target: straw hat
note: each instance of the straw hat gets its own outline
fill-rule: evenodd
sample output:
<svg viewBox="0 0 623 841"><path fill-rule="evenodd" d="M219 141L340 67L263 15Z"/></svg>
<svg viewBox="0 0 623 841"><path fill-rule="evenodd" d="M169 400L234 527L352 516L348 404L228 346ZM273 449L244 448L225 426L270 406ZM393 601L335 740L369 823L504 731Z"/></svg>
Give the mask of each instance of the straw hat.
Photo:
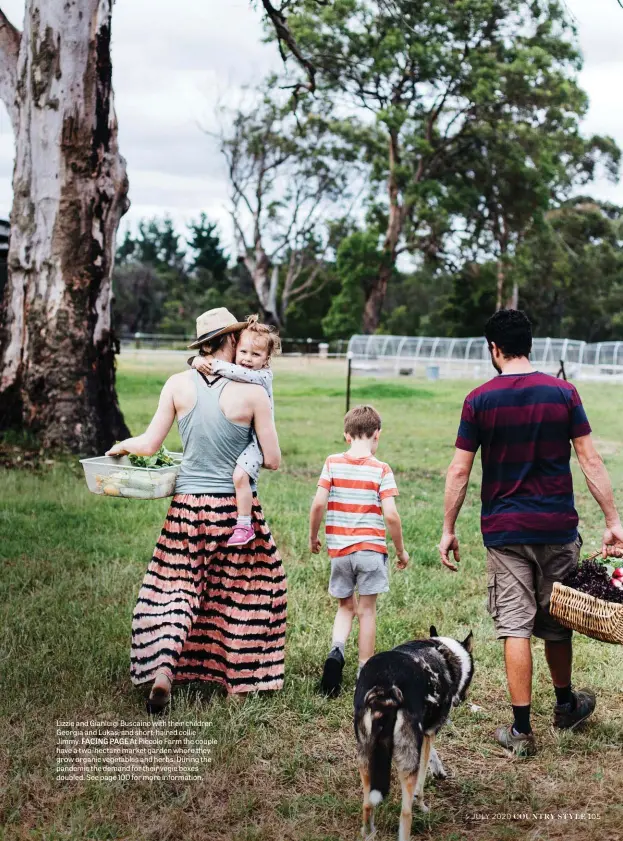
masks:
<svg viewBox="0 0 623 841"><path fill-rule="evenodd" d="M197 318L196 323L197 340L188 346L190 348L197 348L204 343L223 334L241 330L247 326L246 322L238 322L234 316L224 307L210 309Z"/></svg>

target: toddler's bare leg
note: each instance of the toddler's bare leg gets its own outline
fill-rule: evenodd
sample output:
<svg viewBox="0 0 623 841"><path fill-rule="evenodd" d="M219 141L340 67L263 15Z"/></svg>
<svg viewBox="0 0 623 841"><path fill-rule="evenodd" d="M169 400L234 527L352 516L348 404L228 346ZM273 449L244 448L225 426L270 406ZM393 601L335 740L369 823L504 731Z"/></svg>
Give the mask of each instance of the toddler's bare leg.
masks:
<svg viewBox="0 0 623 841"><path fill-rule="evenodd" d="M238 516L251 516L252 512L252 508L253 496L249 476L244 469L237 465L234 471L233 478L236 494Z"/></svg>

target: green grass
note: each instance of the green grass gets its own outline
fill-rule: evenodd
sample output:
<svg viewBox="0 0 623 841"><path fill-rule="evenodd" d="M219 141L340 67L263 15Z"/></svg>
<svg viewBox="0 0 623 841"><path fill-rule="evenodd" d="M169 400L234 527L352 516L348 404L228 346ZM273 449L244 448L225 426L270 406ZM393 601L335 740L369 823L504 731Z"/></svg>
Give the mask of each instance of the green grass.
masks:
<svg viewBox="0 0 623 841"><path fill-rule="evenodd" d="M289 591L285 690L231 705L205 687L185 687L174 694L174 719L210 719L219 745L203 783L56 783L54 776L56 718L143 718L143 695L129 681L130 622L137 592L167 509L166 501L143 502L102 498L88 493L77 461L61 458L35 469L2 469L0 488L0 673L0 838L48 841L118 840L334 841L357 837L360 819L360 792L352 727L352 692L331 703L318 696L314 688L328 646L335 603L326 593L329 566L326 556L311 556L307 548L307 513L324 457L342 448L343 376L309 369L276 372L276 413L284 457L281 471L262 475L259 496L285 562ZM581 734L556 734L550 727L552 696L540 642L535 643L534 721L541 752L532 762L512 761L496 748L490 733L509 717L501 651L485 608L484 553L479 532L478 469L458 526L464 564L456 577L440 567L436 549L441 523L444 472L451 457L461 404L469 383L354 380L354 401L372 401L384 418L379 456L393 465L401 493L399 504L412 561L406 572L392 571L391 592L379 599L378 649L384 649L426 632L431 623L450 636L474 629L477 672L469 700L482 708L460 707L437 741L440 753L452 775L447 782L428 785L429 816L414 816L413 835L437 841L454 839L615 838L623 821L620 792L623 727L620 648L576 637L575 683L596 688L599 709ZM580 389L616 489L623 488L623 448L620 437L623 391L589 383ZM150 420L168 372L122 367L118 380L122 405L131 428L139 432ZM601 515L574 467L585 548L599 543ZM600 814L595 821L472 820L473 814L588 812ZM399 803L395 784L389 801L378 809L379 840L397 835ZM347 688L354 684L357 652L351 639L345 674ZM175 429L166 444L180 448Z"/></svg>

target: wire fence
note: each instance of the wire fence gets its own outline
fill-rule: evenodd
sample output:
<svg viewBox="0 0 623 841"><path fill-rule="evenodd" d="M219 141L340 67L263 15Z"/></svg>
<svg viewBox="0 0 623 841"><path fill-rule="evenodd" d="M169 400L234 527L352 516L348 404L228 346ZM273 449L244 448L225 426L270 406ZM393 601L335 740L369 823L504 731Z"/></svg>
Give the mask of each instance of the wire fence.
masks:
<svg viewBox="0 0 623 841"><path fill-rule="evenodd" d="M349 340L344 339L327 342L310 338L282 338L283 354L289 357L299 356L342 359L347 357L351 359L352 373L356 375L385 376L425 376L429 379L448 378L483 378L491 373L491 364L487 344L483 337L463 338L374 335L353 335ZM538 369L552 373L558 373L563 362L566 376L572 379L623 380L623 341L591 343L570 339L538 338L533 341L531 360ZM121 335L120 340L121 350L186 350L195 337L182 335L133 333Z"/></svg>
<svg viewBox="0 0 623 841"><path fill-rule="evenodd" d="M349 340L348 351L354 373L387 376L425 374L429 379L465 377L479 378L491 370L491 362L486 340L481 338L407 337L379 335L355 335ZM583 379L623 379L623 341L588 343L579 340L546 338L534 339L531 356L532 364L545 372L558 373L563 362L566 375L570 378Z"/></svg>
<svg viewBox="0 0 623 841"><path fill-rule="evenodd" d="M309 338L287 338L282 338L283 354L289 356L315 355L326 358L346 358L349 339L340 339L330 342ZM189 344L195 340L196 336L192 335L188 336L177 334L148 334L139 332L131 334L122 334L120 338L121 350L135 349L174 350L186 350Z"/></svg>

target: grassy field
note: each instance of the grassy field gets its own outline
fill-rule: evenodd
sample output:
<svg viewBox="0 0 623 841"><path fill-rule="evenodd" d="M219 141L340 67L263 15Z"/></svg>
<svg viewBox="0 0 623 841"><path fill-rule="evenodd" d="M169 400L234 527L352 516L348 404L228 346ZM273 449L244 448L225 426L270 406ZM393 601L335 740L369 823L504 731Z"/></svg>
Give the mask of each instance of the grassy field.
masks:
<svg viewBox="0 0 623 841"><path fill-rule="evenodd" d="M218 746L212 768L201 783L56 783L55 778L55 719L144 719L143 692L132 687L129 678L130 620L138 590L166 511L166 501L143 502L111 499L89 495L76 460L39 459L35 465L5 442L2 457L14 466L0 470L0 676L0 839L43 841L221 841L339 841L359 836L361 797L352 727L352 698L357 656L352 640L347 650L346 691L336 702L318 697L316 684L330 638L334 604L326 592L329 566L325 555L311 556L307 548L307 512L325 455L342 449L343 373L340 367L294 369L282 363L275 378L278 425L283 451L282 470L261 476L260 497L285 563L289 593L285 690L229 705L220 694L195 687L178 689L173 698L175 720L210 719ZM392 569L391 592L379 600L378 649L384 649L425 633L432 622L447 636L474 631L476 674L468 702L456 711L437 742L450 776L446 782L426 784L431 814L414 816L413 836L437 841L620 838L623 730L622 649L576 637L575 684L593 686L599 694L596 714L582 733L557 733L550 726L553 699L540 643L535 641L534 724L541 752L532 760L513 760L494 744L490 735L497 724L510 720L501 653L485 608L484 555L478 525L478 470L458 525L464 566L456 576L441 567L435 546L440 533L444 471L451 457L461 403L469 383L358 380L354 384L354 400L374 403L385 420L379 455L393 466L401 493L399 504L412 561L405 573ZM623 506L622 390L589 383L580 389L601 450ZM149 421L168 370L122 359L118 388L129 425L138 433ZM586 549L598 545L601 516L575 466L577 502ZM389 800L377 810L378 840L395 837L399 823L398 787L394 783ZM592 820L575 819L576 812L598 816ZM175 432L167 444L180 445Z"/></svg>

